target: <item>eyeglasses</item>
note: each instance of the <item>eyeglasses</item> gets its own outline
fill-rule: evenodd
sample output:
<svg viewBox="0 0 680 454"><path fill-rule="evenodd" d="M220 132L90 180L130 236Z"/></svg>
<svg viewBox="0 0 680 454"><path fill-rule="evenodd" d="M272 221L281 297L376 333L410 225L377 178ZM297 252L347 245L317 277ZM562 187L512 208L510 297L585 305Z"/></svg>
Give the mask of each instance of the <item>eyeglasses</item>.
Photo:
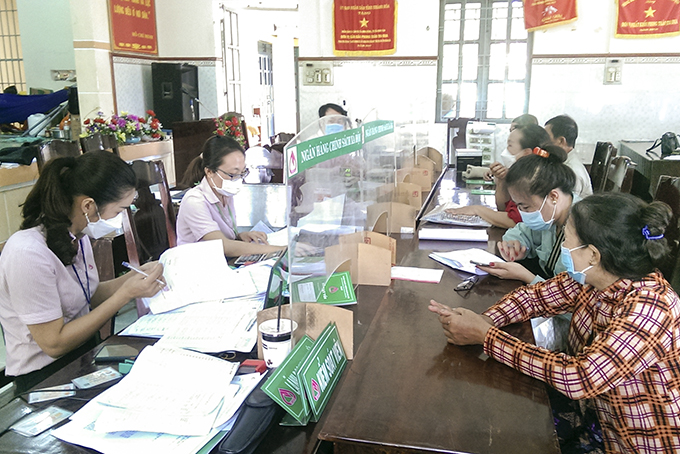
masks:
<svg viewBox="0 0 680 454"><path fill-rule="evenodd" d="M238 181L239 180L244 179L249 175L250 171L247 167L242 174L232 174L225 172L220 169L217 169L217 173L218 172L220 172L229 177L229 179L233 181L234 180ZM220 178L222 178L221 175Z"/></svg>
<svg viewBox="0 0 680 454"><path fill-rule="evenodd" d="M454 289L457 292L469 292L479 280L479 278L476 274L472 276L467 278L457 285Z"/></svg>

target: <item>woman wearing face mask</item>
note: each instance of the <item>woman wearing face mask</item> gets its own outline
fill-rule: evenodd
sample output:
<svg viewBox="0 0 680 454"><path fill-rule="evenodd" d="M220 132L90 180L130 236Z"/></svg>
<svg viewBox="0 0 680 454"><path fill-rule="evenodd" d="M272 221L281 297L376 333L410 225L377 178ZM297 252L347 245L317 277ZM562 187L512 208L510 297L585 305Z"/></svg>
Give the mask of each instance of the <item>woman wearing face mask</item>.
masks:
<svg viewBox="0 0 680 454"><path fill-rule="evenodd" d="M506 187L505 180L510 164L502 164L498 162L493 162L490 167L484 179L495 179L496 185L495 199L498 211L482 205L474 205L447 210L450 214L477 215L493 225L503 228L511 228L521 221L521 217L516 205L511 199ZM512 158L513 163L517 159L531 154L534 148L539 147L543 144L550 143L550 137L543 127L533 125L515 126L508 137L507 150Z"/></svg>
<svg viewBox="0 0 680 454"><path fill-rule="evenodd" d="M21 229L9 238L0 256L0 317L7 348L6 374L15 377L16 392L21 392L36 384L94 345L93 338L99 329L127 303L133 298L154 296L162 287L162 265L154 262L141 267L149 276L131 272L113 280L100 283L89 237L98 238L116 229L121 214L135 199L136 177L130 166L114 154L102 151L87 153L76 158L58 158L48 162L23 206Z"/></svg>
<svg viewBox="0 0 680 454"><path fill-rule="evenodd" d="M498 246L501 256L508 262L497 262L488 267L479 268L503 279L517 279L527 283L534 283L544 279L541 276L532 272L516 261L528 258L536 258L545 275L551 277L564 270L560 257L560 244L564 235L563 227L566 222L573 199L575 176L572 170L563 164L566 159L566 153L560 148L553 145L535 149L532 154L521 158L509 169L505 181L508 192L516 204L523 221L506 232Z"/></svg>
<svg viewBox="0 0 680 454"><path fill-rule="evenodd" d="M562 257L567 272L535 285L522 287L507 295L480 316L463 308L453 309L432 301L429 309L438 314L448 341L457 345L483 344L485 353L496 360L549 384L560 393L573 400L592 399L604 437L605 453L661 453L680 452L680 392L678 388L680 381L680 302L677 295L656 267L670 251L664 235L672 214L668 206L660 202L646 203L628 194L606 193L593 195L575 204L565 228ZM548 351L513 337L498 328L539 316L547 316L572 312L568 351L564 353ZM574 407L579 408L578 402L567 401Z"/></svg>
<svg viewBox="0 0 680 454"><path fill-rule="evenodd" d="M208 139L203 146L202 154L192 161L184 176L183 183L188 186L194 186L183 197L177 219L177 245L218 239L222 241L225 255L229 257L235 257L240 255L272 252L283 248L268 245L266 233L258 232L239 232L236 224L233 196L238 193L248 172L245 162L245 151L234 139L216 135Z"/></svg>

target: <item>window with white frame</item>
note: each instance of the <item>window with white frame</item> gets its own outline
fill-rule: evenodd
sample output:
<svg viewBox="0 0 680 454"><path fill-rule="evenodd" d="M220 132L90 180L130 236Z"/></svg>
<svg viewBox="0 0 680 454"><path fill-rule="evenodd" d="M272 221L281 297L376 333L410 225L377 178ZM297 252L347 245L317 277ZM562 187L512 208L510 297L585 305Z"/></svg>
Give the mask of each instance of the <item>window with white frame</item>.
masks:
<svg viewBox="0 0 680 454"><path fill-rule="evenodd" d="M225 86L224 91L227 101L227 110L231 112L242 112L241 85L240 60L239 38L238 15L234 12L224 9L224 18L220 21L222 48L222 56L225 75Z"/></svg>
<svg viewBox="0 0 680 454"><path fill-rule="evenodd" d="M529 99L530 66L533 37L524 27L523 4L518 0L441 0L436 120L442 122L458 117L478 118L482 120L502 120L511 119L526 112Z"/></svg>
<svg viewBox="0 0 680 454"><path fill-rule="evenodd" d="M0 0L0 92L9 86L15 85L19 92L26 91L23 58L19 30L17 11L16 0Z"/></svg>

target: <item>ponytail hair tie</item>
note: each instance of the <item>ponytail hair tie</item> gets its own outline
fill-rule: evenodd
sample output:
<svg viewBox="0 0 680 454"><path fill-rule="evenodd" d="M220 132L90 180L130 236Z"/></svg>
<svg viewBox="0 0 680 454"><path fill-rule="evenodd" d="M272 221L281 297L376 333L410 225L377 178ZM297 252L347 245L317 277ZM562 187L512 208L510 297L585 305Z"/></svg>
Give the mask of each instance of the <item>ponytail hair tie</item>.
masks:
<svg viewBox="0 0 680 454"><path fill-rule="evenodd" d="M544 158L548 158L549 157L549 153L545 150L544 150L539 147L535 147L533 150L533 154L537 155Z"/></svg>
<svg viewBox="0 0 680 454"><path fill-rule="evenodd" d="M658 240L664 238L664 235L662 234L654 236L651 235L649 229L647 225L645 225L642 230L642 233L647 240Z"/></svg>

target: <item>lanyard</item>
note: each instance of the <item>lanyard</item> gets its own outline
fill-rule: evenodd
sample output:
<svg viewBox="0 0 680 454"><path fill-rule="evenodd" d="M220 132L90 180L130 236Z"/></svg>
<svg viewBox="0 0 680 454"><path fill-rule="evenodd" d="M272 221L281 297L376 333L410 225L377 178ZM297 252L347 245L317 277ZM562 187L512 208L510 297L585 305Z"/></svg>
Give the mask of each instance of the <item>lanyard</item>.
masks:
<svg viewBox="0 0 680 454"><path fill-rule="evenodd" d="M238 235L239 235L236 225L237 225L229 204L229 203L226 204L232 222L231 226L233 231L235 235L235 239L239 239ZM228 223L228 220L225 215L221 207L221 203L219 201L216 205L219 212L225 223Z"/></svg>
<svg viewBox="0 0 680 454"><path fill-rule="evenodd" d="M86 299L88 306L90 305L91 297L89 278L87 267L87 263L85 257L84 250L82 244L82 237L79 241L80 250L85 268L85 278L87 285L87 291L84 285L74 264L71 265L79 283Z"/></svg>

